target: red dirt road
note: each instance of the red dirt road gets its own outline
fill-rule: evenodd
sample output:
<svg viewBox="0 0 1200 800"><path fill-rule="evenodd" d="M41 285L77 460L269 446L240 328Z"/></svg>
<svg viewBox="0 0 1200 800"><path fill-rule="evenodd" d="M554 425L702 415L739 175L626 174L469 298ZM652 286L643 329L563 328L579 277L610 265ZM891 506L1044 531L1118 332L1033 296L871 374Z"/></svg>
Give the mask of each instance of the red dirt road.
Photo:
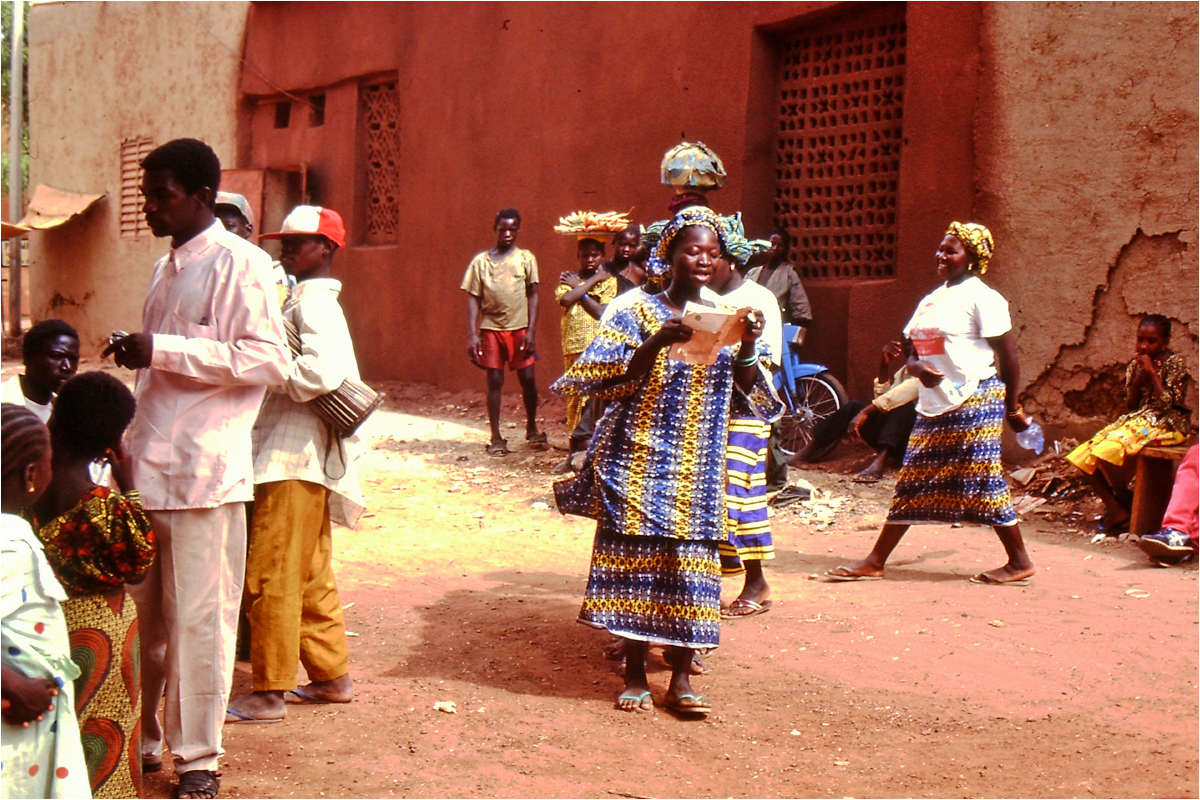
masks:
<svg viewBox="0 0 1200 800"><path fill-rule="evenodd" d="M1029 587L986 587L968 584L967 576L1002 563L1002 550L990 530L916 527L898 549L884 581L855 584L820 583L811 576L866 552L879 528L894 482L863 488L830 471L798 473L846 500L833 525L822 530L799 522L794 507L778 513L774 526L778 557L767 568L776 606L765 615L726 624L709 673L693 682L715 705L707 721L682 720L659 708L652 714L626 714L612 708L622 684L616 665L601 656L608 637L575 622L587 570L593 524L554 511L549 469L563 454L525 452L518 427L509 432L515 452L502 460L484 456L480 396L393 385L389 410L376 416L364 472L370 511L357 530L335 532L337 578L346 612L357 698L349 705L294 707L283 724L226 726L222 794L228 797L885 797L896 796L1197 797L1197 569L1152 567L1133 544L1096 546L1039 516L1024 528L1039 572ZM152 796L166 797L170 770L147 779ZM668 672L655 654L654 697L660 701ZM249 690L248 664L239 664L235 693ZM565 442L562 425L549 422L552 442ZM433 710L441 701L455 702L457 714ZM560 407L547 403L545 418L558 419ZM741 584L726 580L727 600ZM519 419L509 398L505 419Z"/></svg>

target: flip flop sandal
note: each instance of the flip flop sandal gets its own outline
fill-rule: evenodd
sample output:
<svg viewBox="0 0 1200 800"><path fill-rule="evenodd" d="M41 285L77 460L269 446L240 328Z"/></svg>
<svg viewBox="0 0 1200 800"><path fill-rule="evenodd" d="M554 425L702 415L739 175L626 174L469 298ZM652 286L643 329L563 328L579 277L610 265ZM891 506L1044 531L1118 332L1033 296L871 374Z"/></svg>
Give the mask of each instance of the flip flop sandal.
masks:
<svg viewBox="0 0 1200 800"><path fill-rule="evenodd" d="M548 449L548 440L546 434L543 432L539 432L531 436L527 436L526 441L528 446L535 450L544 450Z"/></svg>
<svg viewBox="0 0 1200 800"><path fill-rule="evenodd" d="M705 698L701 695L689 694L682 695L667 703L666 707L670 710L676 713L686 715L696 715L705 716L711 713L711 707ZM691 703L684 703L685 700L691 700Z"/></svg>
<svg viewBox="0 0 1200 800"><path fill-rule="evenodd" d="M143 759L142 762L142 770L143 774L154 773L161 771L163 767L162 760L154 761Z"/></svg>
<svg viewBox="0 0 1200 800"><path fill-rule="evenodd" d="M986 575L986 573L980 573L969 578L970 582L977 585L1000 586L1029 586L1030 580L1026 578L1009 581L999 581Z"/></svg>
<svg viewBox="0 0 1200 800"><path fill-rule="evenodd" d="M225 724L238 724L242 723L253 724L266 724L282 722L284 718L275 718L265 719L252 717L242 712L227 706ZM233 719L228 718L232 715ZM161 763L159 768L161 769Z"/></svg>
<svg viewBox="0 0 1200 800"><path fill-rule="evenodd" d="M489 455L495 457L500 457L505 456L509 453L507 440L501 440L501 443L489 443L485 448L485 452Z"/></svg>
<svg viewBox="0 0 1200 800"><path fill-rule="evenodd" d="M284 702L290 704L318 705L347 703L351 701L335 701L322 698L304 691L302 686L292 690L288 690L284 692Z"/></svg>
<svg viewBox="0 0 1200 800"><path fill-rule="evenodd" d="M883 576L876 576L847 574L843 575L835 574L836 570L850 571L844 567L837 567L833 570L829 570L824 573L825 579L835 582L850 582L867 581L882 580Z"/></svg>
<svg viewBox="0 0 1200 800"><path fill-rule="evenodd" d="M879 482L882 480L882 476L870 473L866 474L860 473L852 477L852 482L860 484L874 484Z"/></svg>
<svg viewBox="0 0 1200 800"><path fill-rule="evenodd" d="M754 601L738 598L731 603L728 607L722 610L720 615L722 619L736 619L750 617L765 613L770 610L773 605L773 601L769 600L764 600L761 604ZM751 609L744 613L733 613L739 609Z"/></svg>
<svg viewBox="0 0 1200 800"><path fill-rule="evenodd" d="M624 692L618 697L617 708L622 711L644 713L653 713L652 693L648 690L644 690L639 692ZM631 706L620 706L620 700L638 700L637 705ZM645 704L647 700L652 700L649 709Z"/></svg>

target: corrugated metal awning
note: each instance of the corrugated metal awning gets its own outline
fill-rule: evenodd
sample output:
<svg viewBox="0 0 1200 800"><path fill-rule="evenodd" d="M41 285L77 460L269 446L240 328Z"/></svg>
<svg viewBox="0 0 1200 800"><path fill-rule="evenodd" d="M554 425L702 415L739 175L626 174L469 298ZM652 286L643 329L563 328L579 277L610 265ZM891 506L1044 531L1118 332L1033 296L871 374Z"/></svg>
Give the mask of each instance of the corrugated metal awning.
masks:
<svg viewBox="0 0 1200 800"><path fill-rule="evenodd" d="M30 202L25 217L20 221L20 226L29 229L47 229L63 224L74 216L80 214L105 195L101 194L89 195L77 194L58 190L42 185L38 185Z"/></svg>

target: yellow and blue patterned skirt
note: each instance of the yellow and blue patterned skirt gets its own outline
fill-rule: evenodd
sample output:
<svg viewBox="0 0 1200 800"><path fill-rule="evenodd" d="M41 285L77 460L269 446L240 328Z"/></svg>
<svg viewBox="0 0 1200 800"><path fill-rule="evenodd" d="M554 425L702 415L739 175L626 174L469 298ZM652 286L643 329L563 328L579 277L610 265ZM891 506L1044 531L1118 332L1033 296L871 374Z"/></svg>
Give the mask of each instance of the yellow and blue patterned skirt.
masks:
<svg viewBox="0 0 1200 800"><path fill-rule="evenodd" d="M648 536L624 536L602 522L597 528L588 583L579 621L592 627L605 629L618 636L654 644L679 646L696 649L710 649L719 645L721 573L716 540L693 540Z"/></svg>
<svg viewBox="0 0 1200 800"><path fill-rule="evenodd" d="M738 409L739 399L735 395L726 451L726 477L727 541L720 542L719 549L722 573L726 575L735 575L744 571L742 560L770 560L775 558L768 510L766 480L766 467L771 426L758 418L747 410Z"/></svg>
<svg viewBox="0 0 1200 800"><path fill-rule="evenodd" d="M1001 463L1001 436L1005 415L1005 385L994 376L980 384L978 390L958 408L935 417L918 416L910 437L887 522L906 524L947 524L962 523L994 526L1016 525L1017 520Z"/></svg>

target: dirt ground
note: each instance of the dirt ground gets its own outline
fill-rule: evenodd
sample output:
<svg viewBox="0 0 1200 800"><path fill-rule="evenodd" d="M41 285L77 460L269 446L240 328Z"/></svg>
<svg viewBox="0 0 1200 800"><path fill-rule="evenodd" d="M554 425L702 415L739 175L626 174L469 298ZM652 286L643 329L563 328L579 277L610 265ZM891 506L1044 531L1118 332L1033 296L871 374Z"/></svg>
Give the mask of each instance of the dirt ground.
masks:
<svg viewBox="0 0 1200 800"><path fill-rule="evenodd" d="M868 451L845 446L817 469L791 472L828 493L822 506L836 512L827 526L805 505L782 509L772 520L778 557L767 565L775 603L770 613L725 624L709 673L693 682L715 705L707 721L684 720L658 707L653 714L625 714L612 707L622 685L618 665L601 655L609 637L575 622L590 555L593 522L560 515L553 506L550 469L564 454L527 452L519 425L508 432L515 451L503 459L487 457L482 395L391 384L388 405L369 422L363 472L369 510L357 529L335 531L337 577L346 617L357 696L349 705L293 707L282 724L226 726L223 797L1197 797L1197 678L1200 629L1196 568L1157 569L1130 543L1089 545L1085 530L1094 507L1044 506L1025 516L1023 529L1040 572L1028 587L985 587L968 583L967 576L1003 562L1002 548L989 529L915 527L898 549L883 582L827 584L814 576L868 550L884 517L895 479L865 488L846 478ZM542 408L552 443L565 446L561 402L551 399ZM168 797L170 770L147 778L149 796ZM655 654L651 682L660 701L669 672ZM249 689L249 664L238 663L235 695ZM505 420L520 420L517 398L506 396ZM737 594L740 579L726 579L726 600ZM455 703L456 714L434 709L439 702Z"/></svg>

